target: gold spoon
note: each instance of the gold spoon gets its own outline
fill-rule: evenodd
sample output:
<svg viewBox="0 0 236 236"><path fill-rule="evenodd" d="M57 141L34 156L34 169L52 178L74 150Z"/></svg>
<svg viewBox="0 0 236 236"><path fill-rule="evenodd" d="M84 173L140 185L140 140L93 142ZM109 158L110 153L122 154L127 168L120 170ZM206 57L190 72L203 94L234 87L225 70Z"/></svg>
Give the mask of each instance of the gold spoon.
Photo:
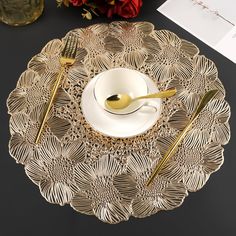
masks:
<svg viewBox="0 0 236 236"><path fill-rule="evenodd" d="M147 95L134 98L132 98L127 94L116 94L109 97L105 100L105 106L109 109L123 109L127 107L133 102L141 99L160 98L165 98L170 97L176 94L176 89L174 88L175 89L170 89L165 91L157 92L159 93L149 94Z"/></svg>
<svg viewBox="0 0 236 236"><path fill-rule="evenodd" d="M193 114L187 125L184 129L177 137L173 143L171 145L162 159L160 160L155 168L151 174L147 182L147 186L149 186L152 182L156 176L161 171L163 167L167 162L170 158L170 157L174 155L179 145L186 135L187 133L190 129L193 123L198 117L201 112L210 101L214 98L218 91L219 90L210 90L212 91L208 91L202 98L199 103L197 108Z"/></svg>

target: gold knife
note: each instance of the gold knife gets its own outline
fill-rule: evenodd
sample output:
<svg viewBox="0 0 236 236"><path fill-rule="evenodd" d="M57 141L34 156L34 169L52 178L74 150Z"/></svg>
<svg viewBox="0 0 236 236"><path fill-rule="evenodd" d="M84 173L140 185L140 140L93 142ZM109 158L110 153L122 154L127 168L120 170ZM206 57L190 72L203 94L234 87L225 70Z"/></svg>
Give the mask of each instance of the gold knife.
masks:
<svg viewBox="0 0 236 236"><path fill-rule="evenodd" d="M164 156L158 163L148 180L147 182L147 186L149 186L152 182L156 176L162 169L163 167L169 159L175 153L178 146L185 136L191 127L193 123L198 117L200 113L205 107L211 99L213 99L218 91L219 90L211 90L206 93L201 100L197 108L193 114L190 120L187 125L182 132L178 135L176 139L170 147Z"/></svg>

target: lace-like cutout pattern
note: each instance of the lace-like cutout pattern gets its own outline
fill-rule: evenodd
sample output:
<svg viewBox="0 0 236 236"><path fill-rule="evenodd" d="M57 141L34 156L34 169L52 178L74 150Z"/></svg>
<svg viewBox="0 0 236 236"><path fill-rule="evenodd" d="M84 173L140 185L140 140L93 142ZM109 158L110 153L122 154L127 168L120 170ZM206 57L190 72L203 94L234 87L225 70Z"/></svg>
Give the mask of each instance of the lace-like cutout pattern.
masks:
<svg viewBox="0 0 236 236"><path fill-rule="evenodd" d="M215 64L204 56L199 55L199 49L193 44L180 38L173 33L165 30L155 30L153 25L148 22L142 22L130 23L122 21L108 24L97 24L86 28L71 30L78 38L78 47L75 64L66 71L56 99L50 112L42 138L42 142L35 145L34 140L55 80L60 68L59 59L65 38L52 40L35 56L29 61L27 70L20 76L15 89L10 93L7 101L8 111L11 116L10 121L11 138L9 144L10 153L17 163L23 164L27 175L38 186L42 195L48 202L61 205L70 204L76 211L90 215L94 215L104 222L114 224L128 219L132 216L141 218L157 213L158 211L174 209L182 204L189 191L196 191L202 188L211 174L219 169L223 162L223 145L227 144L230 138L230 129L228 121L230 117L230 108L225 99L225 90L219 78ZM163 100L163 107L161 117L154 126L143 134L135 137L124 139L108 137L101 134L92 129L83 116L80 104L83 91L88 82L95 76L101 72L116 67L124 67L137 70L149 76L156 84L159 90L176 87L178 92L176 96ZM176 136L186 125L203 94L211 89L218 89L217 97L208 104L194 124L175 154L156 178L151 188L147 188L145 184L148 177L173 141Z"/></svg>

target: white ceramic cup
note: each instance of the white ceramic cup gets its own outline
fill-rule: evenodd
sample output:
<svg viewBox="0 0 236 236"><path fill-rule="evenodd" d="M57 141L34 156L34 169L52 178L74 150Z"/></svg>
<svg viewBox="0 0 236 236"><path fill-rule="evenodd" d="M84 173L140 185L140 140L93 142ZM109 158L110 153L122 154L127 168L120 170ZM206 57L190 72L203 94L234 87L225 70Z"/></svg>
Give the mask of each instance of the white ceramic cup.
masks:
<svg viewBox="0 0 236 236"><path fill-rule="evenodd" d="M104 135L117 138L128 138L136 136L141 134L145 132L153 126L161 116L162 106L162 99L158 98L154 99L148 99L144 100L153 108L151 108L145 104L138 110L127 115L121 115L115 114L108 112L100 105L98 103L94 95L94 90L97 79L101 76L98 73L93 79L89 81L84 90L82 95L81 102L81 106L82 112L86 120L91 127L95 130L99 132ZM138 72L144 79L147 85L149 93L155 93L159 92L155 82L150 78L146 75Z"/></svg>
<svg viewBox="0 0 236 236"><path fill-rule="evenodd" d="M133 102L126 108L121 110L115 109L109 109L105 106L105 102L107 98L113 95L118 94L128 94L132 98L143 96L148 94L148 87L146 82L141 73L137 71L131 69L123 68L115 68L106 71L100 74L97 79L95 83L94 90L94 96L98 104L105 110L113 114L123 115L130 114L138 110L143 107L151 107L151 109L145 108L144 111L150 111L155 112L157 108L150 103L144 100L140 100Z"/></svg>

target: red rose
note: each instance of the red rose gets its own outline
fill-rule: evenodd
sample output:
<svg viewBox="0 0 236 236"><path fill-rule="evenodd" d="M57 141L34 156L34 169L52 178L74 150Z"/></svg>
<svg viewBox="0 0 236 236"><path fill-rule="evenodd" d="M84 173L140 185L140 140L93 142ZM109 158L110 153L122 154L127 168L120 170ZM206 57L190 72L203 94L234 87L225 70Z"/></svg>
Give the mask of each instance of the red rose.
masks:
<svg viewBox="0 0 236 236"><path fill-rule="evenodd" d="M142 5L142 0L119 0L118 5L117 14L125 18L132 18L137 16L139 12Z"/></svg>
<svg viewBox="0 0 236 236"><path fill-rule="evenodd" d="M102 14L106 14L108 18L112 17L112 15L116 14L125 18L129 18L136 17L138 14L142 5L142 0L95 0L92 2L94 2L97 8Z"/></svg>
<svg viewBox="0 0 236 236"><path fill-rule="evenodd" d="M89 0L69 0L72 5L76 6L80 6L87 2Z"/></svg>

